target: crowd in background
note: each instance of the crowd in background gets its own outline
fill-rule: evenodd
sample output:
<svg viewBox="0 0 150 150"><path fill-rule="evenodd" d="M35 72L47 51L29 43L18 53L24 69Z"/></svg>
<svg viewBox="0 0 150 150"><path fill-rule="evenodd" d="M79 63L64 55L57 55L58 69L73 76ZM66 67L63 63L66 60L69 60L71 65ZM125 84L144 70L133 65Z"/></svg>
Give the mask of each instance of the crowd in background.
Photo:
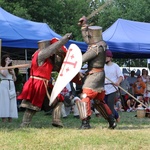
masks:
<svg viewBox="0 0 150 150"><path fill-rule="evenodd" d="M136 111L138 107L142 106L142 103L147 106L149 105L150 93L150 76L148 74L148 70L144 69L142 69L142 72L138 74L137 75L133 69L130 74L130 75L125 74L124 77L124 79L120 85L121 87L127 91L127 92L122 91L124 90L119 90L118 93L119 93L117 98L116 99L116 109L120 111L128 111L126 112ZM136 98L133 98L130 94L134 96ZM137 102L140 101L141 103ZM137 99L138 101L135 100Z"/></svg>

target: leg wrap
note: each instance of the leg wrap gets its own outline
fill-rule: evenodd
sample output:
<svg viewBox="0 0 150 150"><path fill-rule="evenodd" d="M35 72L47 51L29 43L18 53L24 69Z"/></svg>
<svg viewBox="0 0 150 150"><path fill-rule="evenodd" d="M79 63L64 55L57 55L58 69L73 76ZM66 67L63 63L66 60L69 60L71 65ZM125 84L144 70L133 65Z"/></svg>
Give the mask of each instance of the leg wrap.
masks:
<svg viewBox="0 0 150 150"><path fill-rule="evenodd" d="M98 111L100 112L103 117L107 120L108 120L109 115L113 114L112 113L108 106L107 107L107 103L106 105L105 102L101 100L96 100L95 98L94 102L94 106L97 110Z"/></svg>
<svg viewBox="0 0 150 150"><path fill-rule="evenodd" d="M28 127L30 125L32 118L35 114L37 112L35 111L36 110L26 109L24 114L22 122L20 126L21 127Z"/></svg>
<svg viewBox="0 0 150 150"><path fill-rule="evenodd" d="M62 102L58 102L58 103L53 110L52 117L53 117L52 121L52 125L56 127L61 127L59 128L63 127L63 125L60 119L61 117L61 112Z"/></svg>
<svg viewBox="0 0 150 150"><path fill-rule="evenodd" d="M114 129L117 125L115 121L114 117L110 109L104 101L96 100L94 100L94 106L101 114L108 122L109 123L109 127L110 129Z"/></svg>
<svg viewBox="0 0 150 150"><path fill-rule="evenodd" d="M86 102L83 102L79 100L77 100L76 103L77 106L79 111L80 119L84 119L88 117L87 112L87 106Z"/></svg>

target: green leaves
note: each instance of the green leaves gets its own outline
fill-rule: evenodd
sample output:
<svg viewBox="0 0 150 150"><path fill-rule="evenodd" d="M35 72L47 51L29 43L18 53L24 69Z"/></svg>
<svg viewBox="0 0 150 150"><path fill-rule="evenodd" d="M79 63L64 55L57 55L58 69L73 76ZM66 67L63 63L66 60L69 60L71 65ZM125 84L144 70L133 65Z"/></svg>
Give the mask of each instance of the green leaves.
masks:
<svg viewBox="0 0 150 150"><path fill-rule="evenodd" d="M96 10L106 2L108 1L106 0L100 0L102 1L97 0L93 1L93 0L44 0L33 0L35 1L27 0L0 0L0 6L7 11L17 16L34 21L47 23L55 32L61 35L63 35L67 33L68 32L72 32L74 37L74 40L82 41L82 37L81 34L80 29L77 24L79 19L83 16L83 15L88 16L95 10ZM103 9L90 19L88 20L89 24L102 26L104 31L108 28L119 18L144 22L149 22L150 20L150 10L149 12L150 1L144 0L113 0L113 2L109 5L103 8Z"/></svg>

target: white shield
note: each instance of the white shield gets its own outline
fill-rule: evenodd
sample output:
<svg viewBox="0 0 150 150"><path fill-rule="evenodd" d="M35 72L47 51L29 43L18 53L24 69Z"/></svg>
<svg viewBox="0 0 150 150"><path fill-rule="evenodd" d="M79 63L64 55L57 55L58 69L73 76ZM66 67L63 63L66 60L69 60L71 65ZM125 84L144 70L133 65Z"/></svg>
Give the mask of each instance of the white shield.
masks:
<svg viewBox="0 0 150 150"><path fill-rule="evenodd" d="M58 95L63 89L79 72L82 66L82 54L80 49L76 44L72 44L70 45L65 58L64 60L61 68L56 81L51 94L49 105L51 105L54 101Z"/></svg>

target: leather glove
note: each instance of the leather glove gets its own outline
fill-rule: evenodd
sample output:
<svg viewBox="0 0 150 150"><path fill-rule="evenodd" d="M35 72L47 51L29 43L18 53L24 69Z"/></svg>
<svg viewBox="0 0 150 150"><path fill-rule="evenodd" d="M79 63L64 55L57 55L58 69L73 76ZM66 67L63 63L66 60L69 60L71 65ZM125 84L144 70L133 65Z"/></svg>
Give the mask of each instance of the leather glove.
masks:
<svg viewBox="0 0 150 150"><path fill-rule="evenodd" d="M65 35L69 38L67 39L72 39L73 37L72 33L68 33Z"/></svg>
<svg viewBox="0 0 150 150"><path fill-rule="evenodd" d="M84 15L83 17L79 19L78 25L81 26L83 26L87 24L87 19Z"/></svg>

